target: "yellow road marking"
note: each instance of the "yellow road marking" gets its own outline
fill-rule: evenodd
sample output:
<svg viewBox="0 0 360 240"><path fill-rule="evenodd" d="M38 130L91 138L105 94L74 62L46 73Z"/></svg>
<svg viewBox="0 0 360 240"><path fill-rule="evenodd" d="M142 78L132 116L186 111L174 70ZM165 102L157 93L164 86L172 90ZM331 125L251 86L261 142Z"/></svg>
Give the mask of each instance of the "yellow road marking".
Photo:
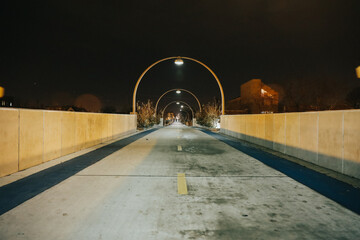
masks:
<svg viewBox="0 0 360 240"><path fill-rule="evenodd" d="M177 148L178 151L182 151L182 149L181 145L178 145Z"/></svg>
<svg viewBox="0 0 360 240"><path fill-rule="evenodd" d="M186 173L178 173L177 179L178 185L178 194L180 194L184 195L188 194L186 181L185 174Z"/></svg>

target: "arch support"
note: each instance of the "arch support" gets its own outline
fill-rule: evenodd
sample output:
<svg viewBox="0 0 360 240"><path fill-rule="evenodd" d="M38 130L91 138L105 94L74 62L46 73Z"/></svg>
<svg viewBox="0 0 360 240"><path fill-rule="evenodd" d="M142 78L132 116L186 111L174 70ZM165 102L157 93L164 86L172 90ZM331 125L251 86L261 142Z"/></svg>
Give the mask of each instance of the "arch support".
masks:
<svg viewBox="0 0 360 240"><path fill-rule="evenodd" d="M201 65L207 69L213 76L217 82L220 90L221 95L222 107L222 115L225 115L225 101L223 89L221 84L217 76L216 75L207 65L200 61L192 58L187 57L183 57L177 56L179 57L168 57L157 61L152 64L147 68L145 70L140 76L136 83L133 94L133 112L131 113L135 114L136 112L136 95L138 87L143 77L151 68L159 63L167 60L176 59L184 59L193 61L200 64Z"/></svg>
<svg viewBox="0 0 360 240"><path fill-rule="evenodd" d="M196 100L198 104L200 113L202 111L200 102L198 98L191 92L185 89L172 89L165 92L165 93L160 96L156 103L155 108L155 117L157 113L158 102L159 103L163 96L164 96L168 93L174 91L183 91L187 92L193 96Z"/></svg>
<svg viewBox="0 0 360 240"><path fill-rule="evenodd" d="M182 103L188 106L192 113L192 117L194 120L195 114L194 116L194 112L193 110L188 103L181 101L173 101L171 102L165 106L163 110L162 111L162 118L164 118L164 113L167 107L171 105L172 104L177 102Z"/></svg>

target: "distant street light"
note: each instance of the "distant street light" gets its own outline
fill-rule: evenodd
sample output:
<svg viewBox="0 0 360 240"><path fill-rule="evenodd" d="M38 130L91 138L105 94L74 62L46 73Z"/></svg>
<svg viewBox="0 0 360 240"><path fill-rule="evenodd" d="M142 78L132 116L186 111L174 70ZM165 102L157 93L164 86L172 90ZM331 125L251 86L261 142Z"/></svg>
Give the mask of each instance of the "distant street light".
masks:
<svg viewBox="0 0 360 240"><path fill-rule="evenodd" d="M186 92L190 94L195 98L197 102L199 107L199 111L201 112L202 110L201 105L199 100L195 95L195 94L188 90L184 89L171 89L167 91L160 96L157 101L155 105L155 112L154 116L156 116L157 112L157 108L159 103L163 96L164 96L170 92L174 91L178 94L182 93L183 92L181 91Z"/></svg>
<svg viewBox="0 0 360 240"><path fill-rule="evenodd" d="M360 67L359 65L356 69L357 78L359 78L360 80Z"/></svg>
<svg viewBox="0 0 360 240"><path fill-rule="evenodd" d="M4 88L0 86L0 98L2 98L3 97L5 92Z"/></svg>
<svg viewBox="0 0 360 240"><path fill-rule="evenodd" d="M192 119L193 118L195 117L193 109L192 109L188 103L181 101L173 101L171 102L164 107L162 111L162 118L164 118L164 115L165 111L169 105L170 106L172 104L176 103L176 104L180 103L180 102L184 104L184 105L180 105L182 106L186 105L191 111L192 115Z"/></svg>
<svg viewBox="0 0 360 240"><path fill-rule="evenodd" d="M181 105L181 109L182 108L185 106Z"/></svg>
<svg viewBox="0 0 360 240"><path fill-rule="evenodd" d="M181 103L177 102L175 103L178 105Z"/></svg>
<svg viewBox="0 0 360 240"><path fill-rule="evenodd" d="M183 65L184 64L183 60L179 57L180 58L178 58L173 62L177 65Z"/></svg>

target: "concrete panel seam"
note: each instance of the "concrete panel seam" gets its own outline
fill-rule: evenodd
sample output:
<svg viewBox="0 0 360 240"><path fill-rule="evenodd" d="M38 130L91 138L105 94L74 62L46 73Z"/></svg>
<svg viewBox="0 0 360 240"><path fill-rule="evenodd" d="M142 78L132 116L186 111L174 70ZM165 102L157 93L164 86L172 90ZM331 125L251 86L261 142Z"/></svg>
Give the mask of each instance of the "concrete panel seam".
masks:
<svg viewBox="0 0 360 240"><path fill-rule="evenodd" d="M42 156L42 163L46 162L45 161L44 157L45 155L44 148L45 150L45 142L44 144L45 140L45 111L41 112L43 113L43 134L42 141L43 139L42 144L43 144L42 153L43 151Z"/></svg>
<svg viewBox="0 0 360 240"><path fill-rule="evenodd" d="M275 139L274 141L275 135L274 137L275 129L274 123L275 124L274 118L274 114L273 117L273 124L272 128L273 126L272 132L273 136L272 143L272 149L274 149Z"/></svg>
<svg viewBox="0 0 360 240"><path fill-rule="evenodd" d="M18 172L20 168L20 110L16 110L18 111L18 144L17 142L18 146L18 160L17 158L18 165L18 170L17 168Z"/></svg>
<svg viewBox="0 0 360 240"><path fill-rule="evenodd" d="M316 137L317 135L316 146L316 163L319 164L319 111L317 114L317 133Z"/></svg>
<svg viewBox="0 0 360 240"><path fill-rule="evenodd" d="M341 160L342 162L341 173L344 173L344 110L342 113L342 153L341 153L342 155Z"/></svg>
<svg viewBox="0 0 360 240"><path fill-rule="evenodd" d="M298 140L298 144L300 147L301 133L301 127L300 129L301 124L301 120L300 113L298 113L298 124L299 122L298 127L299 135ZM299 156L299 153L298 154Z"/></svg>
<svg viewBox="0 0 360 240"><path fill-rule="evenodd" d="M285 123L284 121L285 129L284 144L285 145L284 148L284 152L286 155L286 147L287 149L286 142L286 133L287 135L286 130L286 115L287 115L285 112L285 118L284 116L285 121L284 119Z"/></svg>
<svg viewBox="0 0 360 240"><path fill-rule="evenodd" d="M64 156L61 154L63 154L62 147L63 149L62 143L63 139L62 138L63 134L62 133L63 116L63 113L61 113L60 122L60 156Z"/></svg>

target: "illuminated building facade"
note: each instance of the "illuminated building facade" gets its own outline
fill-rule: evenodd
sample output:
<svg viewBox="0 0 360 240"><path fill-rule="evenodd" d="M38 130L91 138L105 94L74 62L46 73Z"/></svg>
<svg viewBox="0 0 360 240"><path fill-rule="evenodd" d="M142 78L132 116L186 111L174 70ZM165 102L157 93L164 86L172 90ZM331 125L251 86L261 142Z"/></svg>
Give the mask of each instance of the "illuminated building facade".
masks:
<svg viewBox="0 0 360 240"><path fill-rule="evenodd" d="M271 113L278 112L279 96L278 92L277 92L270 87L266 85L259 79L253 79L241 85L240 90L241 97L236 98L231 100L227 102L226 107L227 105L226 114L236 114L249 113L253 114L264 113Z"/></svg>

